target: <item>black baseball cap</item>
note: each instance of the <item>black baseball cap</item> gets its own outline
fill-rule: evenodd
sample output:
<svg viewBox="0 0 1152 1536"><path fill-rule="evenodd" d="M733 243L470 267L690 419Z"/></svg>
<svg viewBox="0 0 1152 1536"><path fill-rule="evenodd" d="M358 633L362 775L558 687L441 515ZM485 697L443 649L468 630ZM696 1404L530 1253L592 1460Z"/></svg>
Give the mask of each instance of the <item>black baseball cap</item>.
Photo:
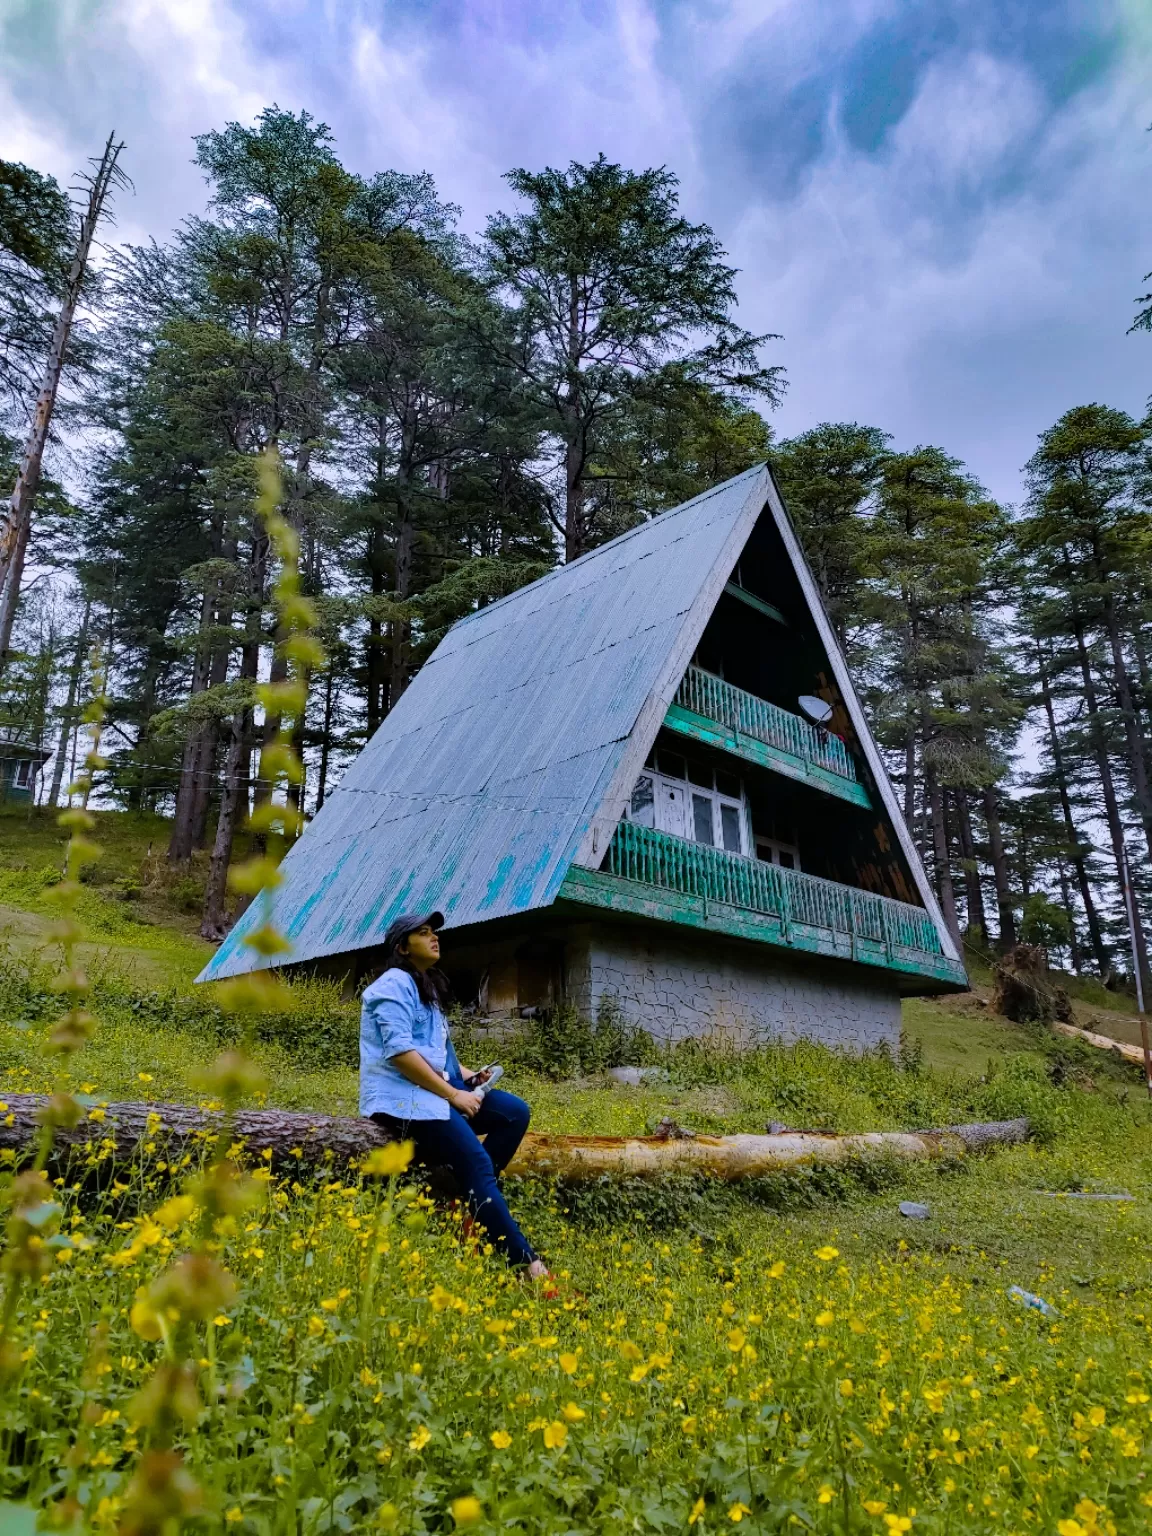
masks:
<svg viewBox="0 0 1152 1536"><path fill-rule="evenodd" d="M426 925L437 931L444 926L444 916L439 910L424 914L407 914L397 917L389 926L384 936L384 950L390 954L403 940L422 927Z"/></svg>

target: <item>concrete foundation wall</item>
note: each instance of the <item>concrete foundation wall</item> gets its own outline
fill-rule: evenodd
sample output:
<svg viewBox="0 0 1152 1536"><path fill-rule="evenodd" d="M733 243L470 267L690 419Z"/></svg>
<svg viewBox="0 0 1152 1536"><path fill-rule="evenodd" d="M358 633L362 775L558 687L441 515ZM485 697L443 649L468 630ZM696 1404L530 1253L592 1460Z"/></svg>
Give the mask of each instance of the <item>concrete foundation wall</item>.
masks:
<svg viewBox="0 0 1152 1536"><path fill-rule="evenodd" d="M596 926L569 937L566 993L575 1005L593 1017L606 1000L617 1006L625 1019L663 1041L722 1033L747 1044L770 1037L790 1041L802 1037L858 1051L898 1042L902 1015L897 987L883 975L818 964L797 964L786 957L711 938L702 943L693 935L649 935L637 930Z"/></svg>

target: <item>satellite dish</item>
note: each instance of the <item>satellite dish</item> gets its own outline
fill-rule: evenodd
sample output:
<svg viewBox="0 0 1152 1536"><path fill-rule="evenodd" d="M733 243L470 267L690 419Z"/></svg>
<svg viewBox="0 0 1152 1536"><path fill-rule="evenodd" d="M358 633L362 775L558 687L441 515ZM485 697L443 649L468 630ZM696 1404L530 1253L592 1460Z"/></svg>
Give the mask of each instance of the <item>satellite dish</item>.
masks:
<svg viewBox="0 0 1152 1536"><path fill-rule="evenodd" d="M810 695L801 695L798 700L799 707L805 716L814 723L820 725L825 725L831 720L833 713L833 707L824 699Z"/></svg>

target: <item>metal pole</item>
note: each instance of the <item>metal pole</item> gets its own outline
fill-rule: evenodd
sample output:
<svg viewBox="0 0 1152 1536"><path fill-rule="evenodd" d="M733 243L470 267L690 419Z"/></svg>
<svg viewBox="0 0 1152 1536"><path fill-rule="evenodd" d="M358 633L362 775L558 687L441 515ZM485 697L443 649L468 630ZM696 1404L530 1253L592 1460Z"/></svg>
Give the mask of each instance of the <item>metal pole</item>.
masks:
<svg viewBox="0 0 1152 1536"><path fill-rule="evenodd" d="M1147 1093L1152 1099L1152 1051L1150 1047L1148 1023L1145 1011L1142 962L1144 949L1142 932L1138 927L1138 916L1132 887L1127 845L1122 843L1122 861L1123 891L1135 974L1138 1010L1144 1059Z"/></svg>

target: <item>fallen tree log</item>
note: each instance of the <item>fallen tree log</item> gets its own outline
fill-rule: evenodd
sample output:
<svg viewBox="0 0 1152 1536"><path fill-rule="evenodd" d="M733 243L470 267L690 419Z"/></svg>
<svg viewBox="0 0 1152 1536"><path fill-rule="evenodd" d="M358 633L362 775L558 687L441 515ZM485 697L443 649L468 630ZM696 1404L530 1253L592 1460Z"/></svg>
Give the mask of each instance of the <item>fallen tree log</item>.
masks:
<svg viewBox="0 0 1152 1536"><path fill-rule="evenodd" d="M838 1135L809 1132L724 1136L592 1137L528 1134L508 1172L525 1177L553 1177L581 1183L605 1177L650 1178L669 1173L701 1173L729 1181L766 1175L788 1166L840 1163L861 1158L885 1156L907 1159L955 1157L990 1146L1023 1142L1030 1133L1027 1119L926 1130ZM104 1151L105 1166L131 1162L142 1150L170 1166L203 1156L225 1127L222 1113L175 1104L119 1102L93 1107L75 1127L57 1129L53 1162L66 1163ZM354 1164L390 1139L370 1120L290 1111L241 1111L233 1118L232 1134L250 1160L269 1162L276 1171ZM9 1152L8 1162L28 1157L38 1141L45 1096L16 1094L0 1101L0 1153Z"/></svg>
<svg viewBox="0 0 1152 1536"><path fill-rule="evenodd" d="M1098 1033L1088 1031L1070 1024L1055 1022L1051 1028L1065 1036L1076 1039L1095 1048L1109 1051L1121 1059L1127 1061L1143 1070L1144 1066L1144 1055L1141 1047Z"/></svg>

